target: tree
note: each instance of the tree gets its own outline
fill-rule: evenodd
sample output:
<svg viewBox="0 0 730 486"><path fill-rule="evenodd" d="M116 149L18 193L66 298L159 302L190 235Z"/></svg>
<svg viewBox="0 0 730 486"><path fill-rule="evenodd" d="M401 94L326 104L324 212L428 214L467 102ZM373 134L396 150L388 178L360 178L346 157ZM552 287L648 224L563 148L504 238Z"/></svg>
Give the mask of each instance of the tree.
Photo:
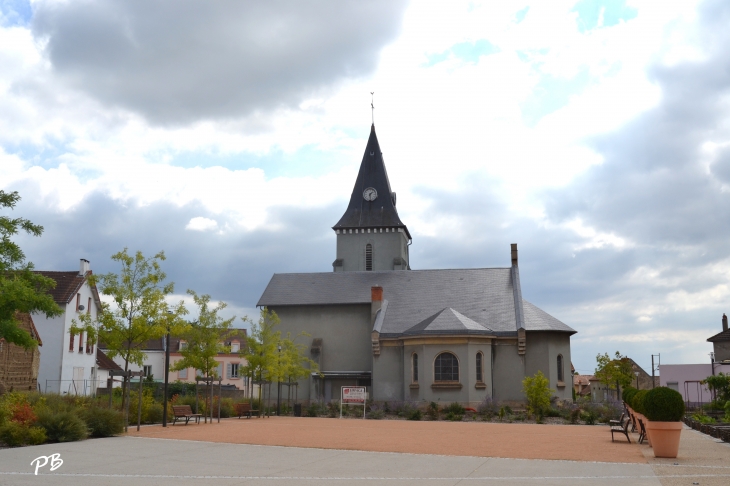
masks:
<svg viewBox="0 0 730 486"><path fill-rule="evenodd" d="M291 399L291 384L298 381L299 379L308 377L310 373L319 371L318 364L314 361L305 355L307 348L307 344L296 343L291 337L291 333L287 333L287 337L281 340L281 344L282 348L280 360L280 374L277 378L281 381L289 384L287 392L288 396L287 400ZM297 337L309 337L309 334L302 332Z"/></svg>
<svg viewBox="0 0 730 486"><path fill-rule="evenodd" d="M186 342L186 347L179 352L184 358L175 363L171 370L179 370L191 367L202 372L204 377L219 378L217 371L218 363L215 359L219 353L230 353L230 348L221 342L235 335L235 331L230 330L235 317L225 320L217 314L227 306L224 302L219 302L217 306L210 307L210 295L198 296L193 290L188 290L198 308L199 315L197 320L191 323L179 334Z"/></svg>
<svg viewBox="0 0 730 486"><path fill-rule="evenodd" d="M61 315L63 311L47 292L55 286L55 281L33 272L34 267L32 263L25 260L25 255L19 246L9 239L21 230L34 236L41 236L44 227L35 224L24 218L10 218L6 216L0 216L0 338L30 350L38 344L28 332L20 328L15 313L41 313L50 318ZM21 198L17 192L7 193L0 189L0 207L13 209Z"/></svg>
<svg viewBox="0 0 730 486"><path fill-rule="evenodd" d="M113 298L114 307L102 302L102 310L94 322L88 317L80 317L81 325L74 323L70 332L74 334L81 331L88 332L90 339L95 339L98 334L108 350L107 355L111 358L120 357L124 362L124 372L128 372L130 363L142 366L146 356L142 349L145 343L151 339L161 338L169 329L179 327L181 318L187 312L182 301L170 308L164 298L173 293L174 283L165 283L166 275L161 269L160 262L165 260L164 252L160 252L153 257L146 259L140 250L133 256L129 255L126 248L110 257L115 261L120 263L122 268L119 275L112 273L97 276L91 275L89 279L90 285L97 285L101 293ZM126 390L129 378L124 377L122 409L126 411Z"/></svg>
<svg viewBox="0 0 730 486"><path fill-rule="evenodd" d="M594 374L599 381L605 385L610 390L616 390L617 396L619 391L616 387L623 388L631 385L634 379L633 369L629 358L621 355L619 351L615 351L615 359L611 359L607 353L597 355L597 367Z"/></svg>
<svg viewBox="0 0 730 486"><path fill-rule="evenodd" d="M726 402L730 402L730 374L725 374L721 372L714 376L708 376L704 381L703 379L702 384L706 384L709 389L715 392L716 399L719 403L717 404L722 407Z"/></svg>
<svg viewBox="0 0 730 486"><path fill-rule="evenodd" d="M523 391L527 399L527 408L528 414L532 414L536 416L537 420L541 421L545 413L549 410L551 397L555 390L549 388L549 381L540 370L533 377L525 377L522 382L523 387Z"/></svg>
<svg viewBox="0 0 730 486"><path fill-rule="evenodd" d="M280 324L280 320L275 312L265 307L261 309L258 323L251 322L251 334L247 339L247 346L244 355L247 361L243 372L251 378L252 383L257 382L259 385L258 400L261 401L262 384L276 379L279 365L278 346L281 339L281 332L274 329ZM249 321L245 317L243 321Z"/></svg>

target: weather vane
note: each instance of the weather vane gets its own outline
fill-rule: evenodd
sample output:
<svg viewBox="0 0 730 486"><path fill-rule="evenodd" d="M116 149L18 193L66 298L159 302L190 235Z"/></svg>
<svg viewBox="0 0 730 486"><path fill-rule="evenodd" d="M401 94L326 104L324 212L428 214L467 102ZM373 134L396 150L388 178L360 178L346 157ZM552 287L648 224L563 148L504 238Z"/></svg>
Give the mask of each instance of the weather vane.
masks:
<svg viewBox="0 0 730 486"><path fill-rule="evenodd" d="M371 113L372 123L374 126L374 92L371 92Z"/></svg>

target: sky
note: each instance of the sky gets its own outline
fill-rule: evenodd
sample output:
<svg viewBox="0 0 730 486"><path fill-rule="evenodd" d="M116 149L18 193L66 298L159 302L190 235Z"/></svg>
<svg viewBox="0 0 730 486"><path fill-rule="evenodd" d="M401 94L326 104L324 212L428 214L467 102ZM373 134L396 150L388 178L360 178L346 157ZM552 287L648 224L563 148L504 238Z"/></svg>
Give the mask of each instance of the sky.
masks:
<svg viewBox="0 0 730 486"><path fill-rule="evenodd" d="M721 331L721 315L730 311L730 107L730 2L720 0L399 1L190 1L0 0L0 190L20 192L22 199L12 214L44 226L42 238L19 235L16 239L38 270L73 270L86 257L95 273L119 272L110 256L126 247L150 256L163 249L167 257L162 267L175 285L174 302L191 289L227 303L227 316L257 316L256 302L274 272L331 272L335 253L334 225L347 207L373 118L400 215L412 234L411 267L415 269L509 267L511 243L518 243L523 297L579 331L572 339L572 362L579 373L592 373L598 353L621 351L651 372L651 354L661 354L661 363L707 363L712 346L705 339Z"/></svg>

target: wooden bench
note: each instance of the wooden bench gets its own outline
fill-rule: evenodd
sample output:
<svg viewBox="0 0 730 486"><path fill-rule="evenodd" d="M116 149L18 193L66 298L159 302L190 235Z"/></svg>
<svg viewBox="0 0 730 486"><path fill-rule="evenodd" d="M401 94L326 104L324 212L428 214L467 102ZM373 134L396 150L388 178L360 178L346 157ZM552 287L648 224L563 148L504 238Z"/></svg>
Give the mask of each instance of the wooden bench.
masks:
<svg viewBox="0 0 730 486"><path fill-rule="evenodd" d="M258 419L260 416L259 410L252 409L251 404L247 402L242 403L234 404L235 412L239 419L245 414L250 420L252 414L256 414Z"/></svg>
<svg viewBox="0 0 730 486"><path fill-rule="evenodd" d="M614 433L621 433L625 435L629 443L631 443L628 428L630 421L627 417L626 420L620 425L611 425L610 430L611 430L612 442L614 441Z"/></svg>
<svg viewBox="0 0 730 486"><path fill-rule="evenodd" d="M645 426L643 422L640 418L637 418L640 428L640 433L638 442L641 444L647 437Z"/></svg>
<svg viewBox="0 0 730 486"><path fill-rule="evenodd" d="M173 421L173 426L179 418L181 421L184 417L185 421L186 426L191 418L195 418L196 421L199 425L199 420L202 414L194 414L190 406L188 405L173 406L173 412L174 416Z"/></svg>

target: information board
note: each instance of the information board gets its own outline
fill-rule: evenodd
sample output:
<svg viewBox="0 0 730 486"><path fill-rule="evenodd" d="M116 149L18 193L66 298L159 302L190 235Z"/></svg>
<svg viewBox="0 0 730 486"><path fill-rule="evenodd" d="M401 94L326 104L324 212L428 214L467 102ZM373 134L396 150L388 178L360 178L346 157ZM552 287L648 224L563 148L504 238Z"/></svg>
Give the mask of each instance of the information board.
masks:
<svg viewBox="0 0 730 486"><path fill-rule="evenodd" d="M367 394L366 387L342 387L341 392L341 413L340 418L342 418L342 407L346 404L362 404L363 408L363 418L365 418L366 408L366 404Z"/></svg>

